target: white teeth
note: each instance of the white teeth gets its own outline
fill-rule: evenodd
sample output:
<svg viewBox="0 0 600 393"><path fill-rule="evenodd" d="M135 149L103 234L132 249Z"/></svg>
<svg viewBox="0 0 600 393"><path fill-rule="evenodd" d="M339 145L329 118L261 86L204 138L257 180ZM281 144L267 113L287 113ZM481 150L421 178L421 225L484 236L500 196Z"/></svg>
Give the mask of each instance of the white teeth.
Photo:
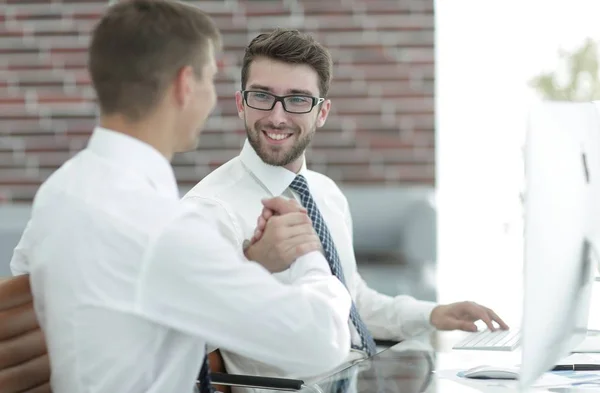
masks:
<svg viewBox="0 0 600 393"><path fill-rule="evenodd" d="M267 133L268 137L275 140L282 140L287 138L288 136L289 138L289 134L277 134Z"/></svg>

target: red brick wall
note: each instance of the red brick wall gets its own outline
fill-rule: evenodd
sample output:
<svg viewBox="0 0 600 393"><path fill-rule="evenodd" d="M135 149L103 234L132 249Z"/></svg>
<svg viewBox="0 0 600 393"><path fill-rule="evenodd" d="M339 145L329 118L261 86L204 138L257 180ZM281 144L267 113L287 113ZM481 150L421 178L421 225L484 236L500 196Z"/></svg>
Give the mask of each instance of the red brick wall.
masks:
<svg viewBox="0 0 600 393"><path fill-rule="evenodd" d="M310 166L343 183L379 183L434 184L434 33L433 0L234 0L192 1L212 14L224 33L225 51L223 58L224 67L218 79L219 105L206 128L199 151L178 155L174 161L178 180L183 188L193 185L211 170L237 154L244 138L244 132L235 112L234 91L240 88L239 66L244 46L258 33L280 26L295 27L312 33L331 50L335 61L334 78L331 94L332 112L325 127L318 132L308 156ZM5 0L0 16L0 202L29 202L41 182L69 157L84 147L96 120L93 94L85 67L87 42L91 28L106 6L107 1L41 0Z"/></svg>

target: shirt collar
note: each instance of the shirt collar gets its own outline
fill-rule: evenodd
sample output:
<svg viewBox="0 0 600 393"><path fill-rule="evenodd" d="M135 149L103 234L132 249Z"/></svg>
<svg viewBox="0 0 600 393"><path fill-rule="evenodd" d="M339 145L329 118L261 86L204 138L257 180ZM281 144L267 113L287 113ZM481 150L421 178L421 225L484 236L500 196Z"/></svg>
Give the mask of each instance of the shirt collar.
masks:
<svg viewBox="0 0 600 393"><path fill-rule="evenodd" d="M171 164L166 158L153 147L148 144L128 135L98 126L94 130L87 147L91 151L121 166L125 169L129 169L133 170L146 178L159 193L172 197L179 198L179 193L177 184Z"/></svg>
<svg viewBox="0 0 600 393"><path fill-rule="evenodd" d="M242 162L248 169L268 190L274 196L279 196L286 190L295 178L297 174L281 166L275 166L264 163L247 140L246 140L239 156ZM306 175L307 170L306 161L303 154L303 164L298 174Z"/></svg>

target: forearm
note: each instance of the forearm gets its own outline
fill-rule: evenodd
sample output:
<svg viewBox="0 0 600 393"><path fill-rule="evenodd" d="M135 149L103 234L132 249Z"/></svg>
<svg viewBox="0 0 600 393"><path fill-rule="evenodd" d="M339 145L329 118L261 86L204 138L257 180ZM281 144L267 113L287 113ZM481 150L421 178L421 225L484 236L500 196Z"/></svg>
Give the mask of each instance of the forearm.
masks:
<svg viewBox="0 0 600 393"><path fill-rule="evenodd" d="M437 305L433 302L421 301L409 296L397 296L393 297L382 294L368 287L364 281L357 274L359 282L356 288L356 304L360 314L373 336L378 339L391 340L402 340L433 330L430 320L431 311Z"/></svg>
<svg viewBox="0 0 600 393"><path fill-rule="evenodd" d="M305 283L309 283L315 280L319 280L325 277L331 277L332 275L330 267L327 261L321 252L313 251L299 258L290 266L289 271L290 282L294 285L299 285Z"/></svg>
<svg viewBox="0 0 600 393"><path fill-rule="evenodd" d="M144 276L138 292L138 312L156 322L202 338L213 346L225 348L244 356L279 367L287 372L310 375L337 366L349 353L350 334L348 324L350 297L345 287L332 275L317 277L299 285L285 285L279 282L261 266L244 259L220 233L211 230L199 211L190 211L167 228L148 251L148 258L144 263ZM189 233L204 233L201 243ZM300 340L304 345L297 345Z"/></svg>

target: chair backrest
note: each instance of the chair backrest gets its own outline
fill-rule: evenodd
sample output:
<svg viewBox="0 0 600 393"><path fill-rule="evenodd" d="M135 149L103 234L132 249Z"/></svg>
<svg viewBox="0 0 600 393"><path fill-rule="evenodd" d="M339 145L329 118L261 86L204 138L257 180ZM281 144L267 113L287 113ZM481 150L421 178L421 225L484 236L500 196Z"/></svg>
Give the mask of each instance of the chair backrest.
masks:
<svg viewBox="0 0 600 393"><path fill-rule="evenodd" d="M0 392L34 391L50 392L50 366L44 336L40 329L33 306L33 300L28 275L0 278Z"/></svg>

